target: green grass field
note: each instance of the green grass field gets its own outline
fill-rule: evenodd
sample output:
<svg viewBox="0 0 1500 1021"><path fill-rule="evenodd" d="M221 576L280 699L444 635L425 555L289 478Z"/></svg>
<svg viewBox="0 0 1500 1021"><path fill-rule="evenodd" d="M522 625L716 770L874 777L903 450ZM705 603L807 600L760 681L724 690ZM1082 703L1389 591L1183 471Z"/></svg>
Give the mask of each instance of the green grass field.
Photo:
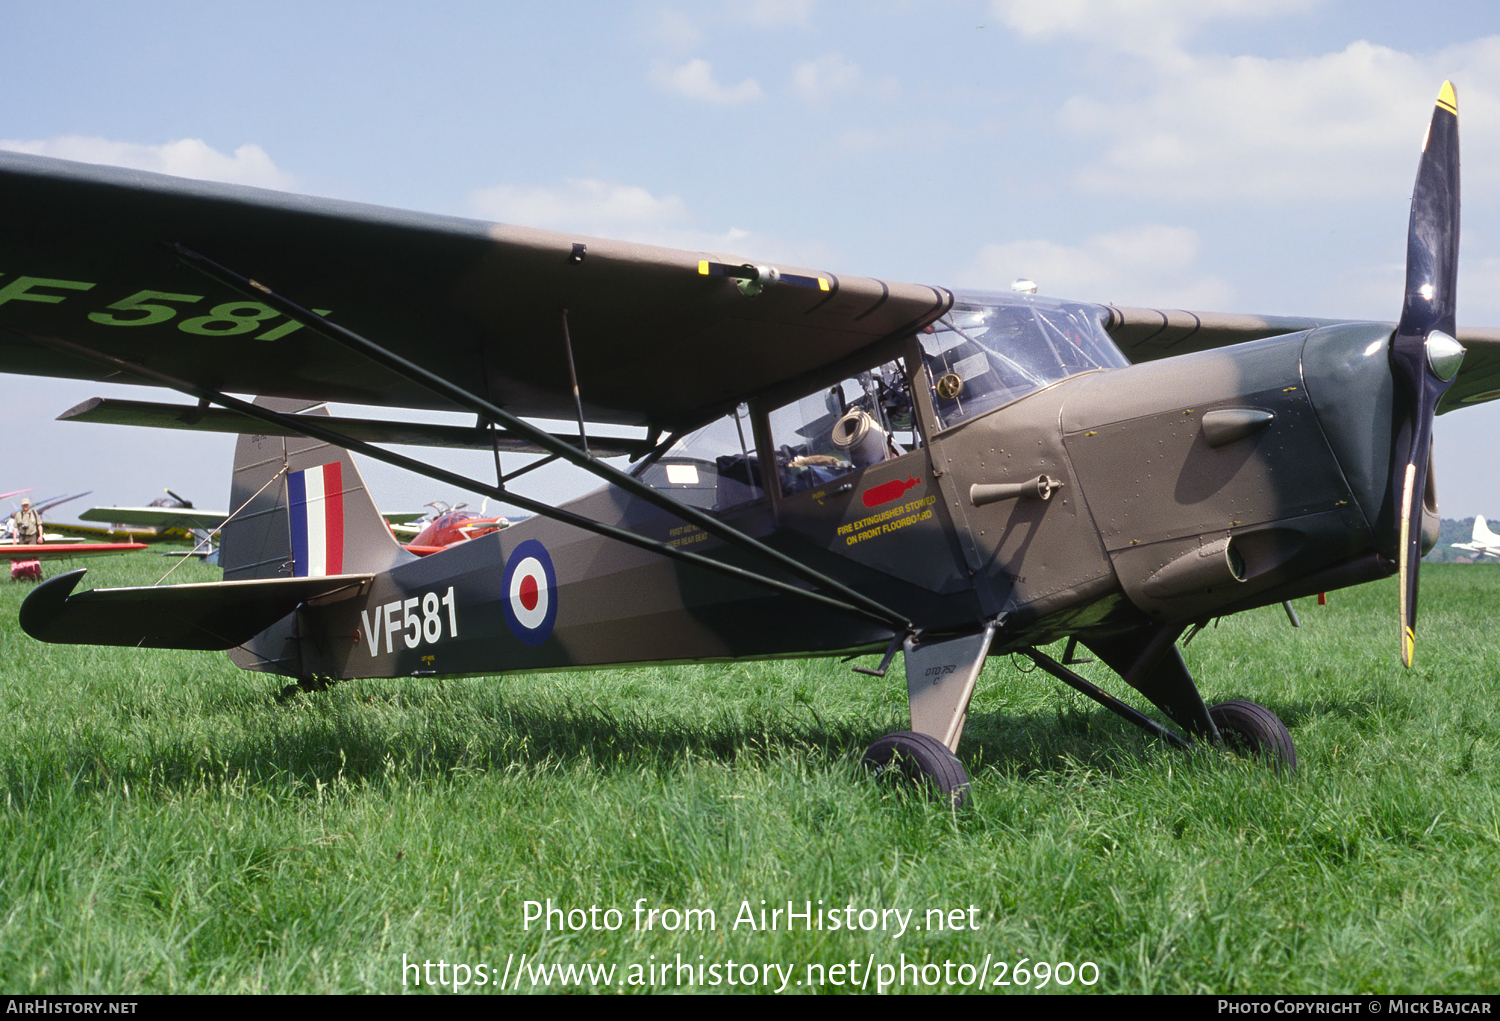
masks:
<svg viewBox="0 0 1500 1021"><path fill-rule="evenodd" d="M370 992L703 990L1202 993L1493 992L1500 988L1500 803L1494 778L1500 754L1500 649L1490 622L1500 598L1500 570L1432 564L1424 572L1417 669L1399 670L1393 583L1331 594L1327 608L1299 602L1300 631L1275 607L1220 622L1185 650L1209 702L1242 696L1267 704L1289 724L1302 761L1291 777L1209 750L1189 756L1159 745L1042 674L997 657L981 676L961 754L974 782L969 808L958 812L856 781L856 763L870 740L905 725L903 679L872 680L830 661L346 684L281 700L278 678L236 671L221 655L43 646L22 635L14 621L28 585L0 585L0 840L0 988L9 993ZM96 566L92 585L149 584L165 569L157 556L141 554Z"/></svg>

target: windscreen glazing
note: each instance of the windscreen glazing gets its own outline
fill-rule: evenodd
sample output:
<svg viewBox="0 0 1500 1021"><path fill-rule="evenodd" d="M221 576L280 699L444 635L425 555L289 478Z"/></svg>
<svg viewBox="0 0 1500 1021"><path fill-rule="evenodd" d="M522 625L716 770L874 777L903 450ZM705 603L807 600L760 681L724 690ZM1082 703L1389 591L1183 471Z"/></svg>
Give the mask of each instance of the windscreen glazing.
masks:
<svg viewBox="0 0 1500 1021"><path fill-rule="evenodd" d="M1101 327L1101 307L1021 294L959 294L951 311L918 336L940 423L947 427L1002 406L1069 376L1100 369L1123 367L1130 364Z"/></svg>

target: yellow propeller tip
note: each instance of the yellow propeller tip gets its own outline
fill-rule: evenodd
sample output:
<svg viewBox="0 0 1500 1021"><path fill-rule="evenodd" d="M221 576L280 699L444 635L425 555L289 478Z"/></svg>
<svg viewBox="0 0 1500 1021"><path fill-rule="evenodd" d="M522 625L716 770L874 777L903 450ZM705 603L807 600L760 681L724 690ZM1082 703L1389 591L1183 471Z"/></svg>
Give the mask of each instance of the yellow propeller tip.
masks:
<svg viewBox="0 0 1500 1021"><path fill-rule="evenodd" d="M1457 115L1457 104L1456 93L1450 81L1445 81L1442 86L1436 102L1438 106L1453 114Z"/></svg>

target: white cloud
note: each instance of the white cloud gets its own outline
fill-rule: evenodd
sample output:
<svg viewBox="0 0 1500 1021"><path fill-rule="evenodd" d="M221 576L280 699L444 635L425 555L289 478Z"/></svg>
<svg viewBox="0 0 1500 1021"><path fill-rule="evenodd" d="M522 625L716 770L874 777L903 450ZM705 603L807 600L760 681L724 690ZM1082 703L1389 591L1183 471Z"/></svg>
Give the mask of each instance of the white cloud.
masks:
<svg viewBox="0 0 1500 1021"><path fill-rule="evenodd" d="M738 0L734 3L722 5L692 5L690 13L678 9L664 8L643 12L641 37L675 52L691 51L703 44L707 30L719 31L726 23L764 30L787 26L805 28L810 26L815 0ZM737 26L733 31L743 34Z"/></svg>
<svg viewBox="0 0 1500 1021"><path fill-rule="evenodd" d="M75 135L39 140L0 140L0 149L90 163L111 165L196 179L288 190L295 189L295 178L278 169L261 146L250 144L242 145L228 155L215 150L200 139L182 139L160 145L119 142L97 137Z"/></svg>
<svg viewBox="0 0 1500 1021"><path fill-rule="evenodd" d="M469 204L476 215L506 223L696 250L721 251L748 238L748 232L732 228L717 234L692 228L686 204L677 196L658 197L642 187L590 179L574 179L559 187L501 185L471 193Z"/></svg>
<svg viewBox="0 0 1500 1021"><path fill-rule="evenodd" d="M1028 240L985 246L959 278L959 286L1006 291L1014 279L1022 277L1036 281L1042 294L1127 305L1213 309L1226 308L1234 292L1223 280L1203 274L1197 269L1198 239L1196 232L1188 228L1148 224L1093 236L1074 247L1043 240Z"/></svg>
<svg viewBox="0 0 1500 1021"><path fill-rule="evenodd" d="M858 66L844 59L841 54L831 53L816 59L798 64L793 73L793 84L795 89L804 100L811 103L819 102L836 92L846 91L857 86L862 76Z"/></svg>
<svg viewBox="0 0 1500 1021"><path fill-rule="evenodd" d="M740 0L728 8L728 16L757 27L768 28L784 25L805 26L810 24L815 0Z"/></svg>
<svg viewBox="0 0 1500 1021"><path fill-rule="evenodd" d="M644 188L590 179L575 179L558 188L500 185L471 194L470 204L481 216L500 221L559 230L579 230L602 236L618 236L642 229L652 230L685 221L687 213L685 205L677 196L656 197Z"/></svg>
<svg viewBox="0 0 1500 1021"><path fill-rule="evenodd" d="M1478 170L1482 179L1496 179L1492 158L1474 159L1476 152L1492 154L1500 121L1500 39L1500 35L1421 58L1361 40L1338 52L1305 59L1182 56L1177 64L1151 78L1144 95L1105 99L1077 96L1065 101L1059 116L1066 129L1100 147L1100 158L1078 175L1077 183L1091 191L1176 198L1343 199L1393 194L1410 185L1422 137L1441 80L1450 75L1458 85L1465 135L1480 142L1467 150L1466 170Z"/></svg>
<svg viewBox="0 0 1500 1021"><path fill-rule="evenodd" d="M702 33L692 20L679 11L669 10L660 10L653 13L643 35L648 39L676 51L691 50L702 43Z"/></svg>
<svg viewBox="0 0 1500 1021"><path fill-rule="evenodd" d="M993 15L1027 39L1042 39L1064 36L1080 36L1101 47L1160 56L1176 48L1187 35L1206 22L1220 19L1273 17L1317 7L1322 0L991 0Z"/></svg>
<svg viewBox="0 0 1500 1021"><path fill-rule="evenodd" d="M501 185L471 193L468 204L473 215L498 222L714 254L718 257L804 268L826 265L833 254L817 240L790 242L733 227L722 230L707 230L697 226L687 205L677 196L658 197L643 187L593 179L574 179L556 187Z"/></svg>
<svg viewBox="0 0 1500 1021"><path fill-rule="evenodd" d="M1109 81L1108 91L1075 95L1060 106L1059 123L1098 154L1073 180L1092 192L1172 199L1345 200L1397 193L1410 186L1419 144L1440 82L1451 77L1459 91L1468 183L1500 184L1500 35L1417 55L1366 41L1354 41L1338 52L1284 59L1196 52L1187 45L1190 34L1211 21L1288 16L1320 4L1316 0L990 0L993 13L1025 39L1074 38L1090 48Z"/></svg>
<svg viewBox="0 0 1500 1021"><path fill-rule="evenodd" d="M763 94L761 87L753 78L747 78L731 88L722 85L714 78L710 62L701 58L695 58L675 68L659 62L649 75L652 83L665 90L693 100L725 105L739 104L761 98Z"/></svg>
<svg viewBox="0 0 1500 1021"><path fill-rule="evenodd" d="M847 60L840 53L830 53L816 59L799 63L793 71L792 80L793 88L804 101L815 106L841 93L874 91L884 96L891 96L900 92L899 85L893 77L886 76L873 83L868 82L859 66Z"/></svg>
<svg viewBox="0 0 1500 1021"><path fill-rule="evenodd" d="M892 118L883 118L873 127L855 126L847 128L828 138L825 144L830 151L841 156L863 157L873 153L892 151L922 151L941 158L938 154L945 155L955 139L973 139L979 133L990 134L994 128L990 123L972 120L962 125L932 117L899 120Z"/></svg>

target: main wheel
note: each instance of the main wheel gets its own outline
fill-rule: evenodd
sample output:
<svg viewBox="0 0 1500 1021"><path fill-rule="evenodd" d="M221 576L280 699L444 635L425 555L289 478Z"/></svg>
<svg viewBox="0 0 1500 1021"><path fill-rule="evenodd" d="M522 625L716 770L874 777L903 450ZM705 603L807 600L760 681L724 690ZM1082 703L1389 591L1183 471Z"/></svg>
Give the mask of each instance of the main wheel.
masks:
<svg viewBox="0 0 1500 1021"><path fill-rule="evenodd" d="M961 763L941 741L929 735L911 731L890 734L873 743L864 755L862 765L866 773L885 783L922 787L942 798L955 808L961 807L966 800L970 781Z"/></svg>
<svg viewBox="0 0 1500 1021"><path fill-rule="evenodd" d="M1245 700L1234 700L1211 706L1209 715L1229 748L1241 754L1265 758L1277 771L1295 769L1297 760L1295 748L1289 730L1274 713L1262 706Z"/></svg>

